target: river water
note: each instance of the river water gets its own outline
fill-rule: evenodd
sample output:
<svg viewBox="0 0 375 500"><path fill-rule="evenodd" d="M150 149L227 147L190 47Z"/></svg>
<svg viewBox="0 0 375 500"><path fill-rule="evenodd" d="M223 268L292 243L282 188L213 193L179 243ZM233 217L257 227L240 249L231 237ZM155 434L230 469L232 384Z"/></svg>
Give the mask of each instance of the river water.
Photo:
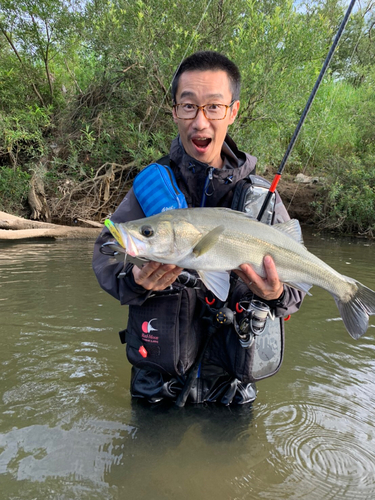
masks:
<svg viewBox="0 0 375 500"><path fill-rule="evenodd" d="M127 499L169 500L322 499L375 499L375 323L374 318L366 335L355 342L346 332L333 300L328 293L315 287L299 312L287 323L285 359L279 374L257 384L259 396L251 408L195 407L149 407L132 401L128 390L130 369L117 333L126 325L127 310L99 288L91 269L92 242L57 242L46 240L0 244L0 360L1 398L0 443L0 490L2 499L104 500ZM363 240L337 239L304 231L307 247L333 267L375 289L374 243Z"/></svg>

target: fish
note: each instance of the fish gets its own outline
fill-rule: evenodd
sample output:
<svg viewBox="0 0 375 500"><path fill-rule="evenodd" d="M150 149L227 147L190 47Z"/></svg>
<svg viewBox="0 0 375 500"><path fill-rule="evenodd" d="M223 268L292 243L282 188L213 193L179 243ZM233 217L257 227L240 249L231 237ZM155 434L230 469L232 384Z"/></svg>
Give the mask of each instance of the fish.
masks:
<svg viewBox="0 0 375 500"><path fill-rule="evenodd" d="M107 218L105 224L119 244L125 249L125 253L132 259L151 260L167 264L174 264L185 269L196 270L201 280L220 300L226 301L230 287L229 272L238 269L241 264L250 264L260 276L266 277L263 260L266 255L270 255L274 260L280 281L285 284L307 293L313 285L323 288L333 296L345 326L352 338L357 339L365 333L369 325L369 316L375 315L375 292L354 279L341 274L312 253L305 247L299 222L295 219L269 226L250 217L244 213L225 208L208 208L203 207L171 210L149 217L123 223L116 223Z"/></svg>

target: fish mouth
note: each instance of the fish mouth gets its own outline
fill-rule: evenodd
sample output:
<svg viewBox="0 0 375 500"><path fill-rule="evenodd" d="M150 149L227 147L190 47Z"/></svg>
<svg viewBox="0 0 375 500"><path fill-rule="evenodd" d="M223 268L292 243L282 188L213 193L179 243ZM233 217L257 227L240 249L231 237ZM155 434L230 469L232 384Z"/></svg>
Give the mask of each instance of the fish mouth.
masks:
<svg viewBox="0 0 375 500"><path fill-rule="evenodd" d="M142 255L142 251L145 251L145 247L144 243L140 240L132 236L127 232L125 235L125 245L126 253L131 256L134 257L140 256Z"/></svg>

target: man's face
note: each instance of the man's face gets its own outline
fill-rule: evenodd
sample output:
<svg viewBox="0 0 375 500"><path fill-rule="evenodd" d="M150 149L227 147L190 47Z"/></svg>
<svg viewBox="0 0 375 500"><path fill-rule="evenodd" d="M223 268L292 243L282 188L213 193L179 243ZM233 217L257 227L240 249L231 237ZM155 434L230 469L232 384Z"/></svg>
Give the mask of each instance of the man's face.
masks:
<svg viewBox="0 0 375 500"><path fill-rule="evenodd" d="M201 162L206 163L216 168L221 168L223 164L221 153L222 146L226 135L228 126L234 122L239 108L239 101L235 101L232 107L227 109L226 117L222 120L208 120L200 109L195 119L185 120L177 118L174 108L173 113L174 120L177 125L183 146L188 154ZM180 77L176 94L176 104L183 103L195 104L199 106L207 104L222 104L229 105L232 100L232 93L229 79L226 72L220 71L186 71Z"/></svg>

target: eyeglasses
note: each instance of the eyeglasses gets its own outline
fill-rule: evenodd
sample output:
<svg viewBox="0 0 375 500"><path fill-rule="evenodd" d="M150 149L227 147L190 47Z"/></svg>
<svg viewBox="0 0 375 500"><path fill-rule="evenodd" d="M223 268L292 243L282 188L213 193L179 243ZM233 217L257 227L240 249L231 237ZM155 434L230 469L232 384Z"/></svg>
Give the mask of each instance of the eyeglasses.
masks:
<svg viewBox="0 0 375 500"><path fill-rule="evenodd" d="M201 108L207 120L221 120L225 119L228 109L234 104L235 100L233 100L229 105L219 104L208 104L201 106L195 104L187 103L183 103L175 104L173 107L175 110L177 118L187 120L195 119Z"/></svg>

